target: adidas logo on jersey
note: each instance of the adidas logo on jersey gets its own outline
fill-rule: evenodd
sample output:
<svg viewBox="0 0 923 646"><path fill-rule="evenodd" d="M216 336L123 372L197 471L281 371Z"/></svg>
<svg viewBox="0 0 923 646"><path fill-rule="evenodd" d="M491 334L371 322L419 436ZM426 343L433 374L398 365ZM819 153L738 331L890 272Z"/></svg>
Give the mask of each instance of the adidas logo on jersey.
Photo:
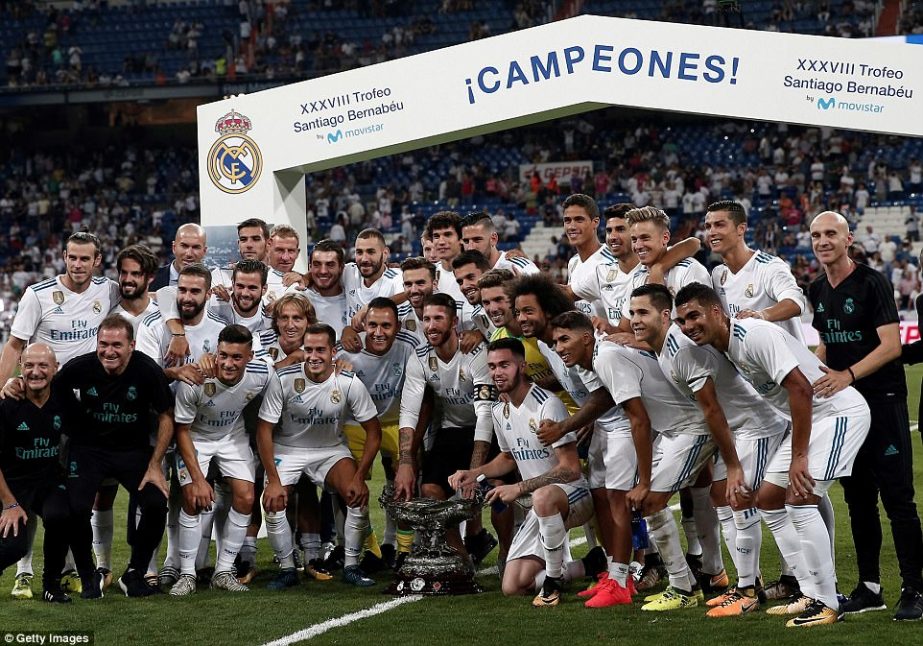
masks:
<svg viewBox="0 0 923 646"><path fill-rule="evenodd" d="M209 400L205 405L205 407L214 407L217 405L212 401L214 400Z"/></svg>
<svg viewBox="0 0 923 646"><path fill-rule="evenodd" d="M85 393L89 396L98 397L98 394L95 388L91 386Z"/></svg>
<svg viewBox="0 0 923 646"><path fill-rule="evenodd" d="M31 429L30 428L26 422L22 422L17 428L18 431L28 431Z"/></svg>
<svg viewBox="0 0 923 646"><path fill-rule="evenodd" d="M54 314L62 314L64 313L63 309L59 306L52 310L53 315Z"/></svg>

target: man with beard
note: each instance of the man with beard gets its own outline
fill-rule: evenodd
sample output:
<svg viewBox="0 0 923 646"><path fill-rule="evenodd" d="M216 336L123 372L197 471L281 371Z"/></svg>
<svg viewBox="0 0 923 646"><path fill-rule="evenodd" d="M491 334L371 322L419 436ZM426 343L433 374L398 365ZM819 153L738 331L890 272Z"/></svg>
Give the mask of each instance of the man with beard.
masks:
<svg viewBox="0 0 923 646"><path fill-rule="evenodd" d="M266 279L268 270L265 264L260 261L247 259L236 262L232 272L232 288L229 301L220 303L217 307L211 308L219 317L232 323L243 325L255 335L271 327L271 320L263 312L262 299L267 289Z"/></svg>
<svg viewBox="0 0 923 646"><path fill-rule="evenodd" d="M508 257L505 251L501 252L497 247L499 237L495 226L490 216L485 212L471 213L462 223L462 244L465 251L478 251L487 259L488 269L507 269L517 275L540 274L539 268L528 258L520 256Z"/></svg>
<svg viewBox="0 0 923 646"><path fill-rule="evenodd" d="M419 343L416 336L400 329L397 306L390 299L379 297L370 302L365 320L365 337L363 350L358 353L341 352L337 358L343 359L353 366L353 372L367 388L376 407L382 430L381 451L383 458L388 457L388 466L385 470L388 481L393 485L393 458L399 454L399 428L400 398L404 382L405 366ZM414 533L409 531L401 533L397 528L397 524L390 516L386 516L386 524L381 549L385 562L393 564L397 553L409 553ZM365 431L357 421L350 419L345 423L344 432L351 452L358 463L362 461L365 444Z"/></svg>
<svg viewBox="0 0 923 646"><path fill-rule="evenodd" d="M478 287L478 281L483 274L491 269L488 262L484 256L478 251L464 251L452 260L452 267L456 282L465 299L459 314L461 330L465 332L478 332L470 338L464 338L462 346L463 351L474 345L490 338L494 330L481 307L480 291Z"/></svg>
<svg viewBox="0 0 923 646"><path fill-rule="evenodd" d="M348 316L353 322L343 330L340 341L346 351L356 352L361 349L361 341L358 336L359 329L352 327L358 323L352 317L364 311L369 302L376 297L391 297L403 291L403 281L400 270L388 268L386 264L390 254L382 233L375 229L365 229L358 234L355 247L355 262L346 264L342 277L343 287L346 293Z"/></svg>
<svg viewBox="0 0 923 646"><path fill-rule="evenodd" d="M97 327L118 301L118 284L105 278L92 276L101 263L100 241L94 234L79 232L69 236L64 249L65 274L33 284L25 290L12 324L9 338L0 355L0 381L11 377L27 343L44 342L53 350L60 365L64 365L72 358L95 350ZM17 566L16 582L11 594L14 598L31 599L32 559L30 550ZM77 574L68 574L62 582L63 591L80 592ZM37 527L37 521L29 522L30 546Z"/></svg>
<svg viewBox="0 0 923 646"><path fill-rule="evenodd" d="M345 262L345 256L342 246L329 239L324 239L315 244L310 257L310 286L306 289L305 294L314 306L317 317L317 321L331 326L337 333L338 340L340 333L349 323L347 300L342 281Z"/></svg>
<svg viewBox="0 0 923 646"><path fill-rule="evenodd" d="M409 299L398 306L399 319L402 329L412 334L418 339L418 343L426 343L422 321L424 300L433 292L436 274L436 268L434 264L422 257L411 257L403 261L401 265L405 292Z"/></svg>

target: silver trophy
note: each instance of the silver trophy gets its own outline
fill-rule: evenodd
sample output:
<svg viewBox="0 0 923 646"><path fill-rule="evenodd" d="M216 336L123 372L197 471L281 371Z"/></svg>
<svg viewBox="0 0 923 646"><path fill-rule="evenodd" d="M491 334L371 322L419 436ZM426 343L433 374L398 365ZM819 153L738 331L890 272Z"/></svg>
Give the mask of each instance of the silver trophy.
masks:
<svg viewBox="0 0 923 646"><path fill-rule="evenodd" d="M395 580L385 592L400 596L413 594L434 595L454 595L478 593L482 591L474 580L474 570L470 561L446 543L446 530L479 514L483 504L483 493L478 489L472 498L465 499L457 498L444 501L426 498L417 498L407 501L394 500L392 487L386 487L379 499L381 505L396 521L408 523L415 531L417 539L416 544L395 575Z"/></svg>

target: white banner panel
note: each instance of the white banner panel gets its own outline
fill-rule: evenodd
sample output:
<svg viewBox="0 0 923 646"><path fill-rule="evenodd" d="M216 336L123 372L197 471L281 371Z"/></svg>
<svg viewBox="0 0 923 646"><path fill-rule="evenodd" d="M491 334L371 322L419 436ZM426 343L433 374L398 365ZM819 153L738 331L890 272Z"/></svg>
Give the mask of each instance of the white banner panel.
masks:
<svg viewBox="0 0 923 646"><path fill-rule="evenodd" d="M202 224L230 224L255 215L271 222L287 222L304 231L304 173L612 105L923 136L923 60L917 46L901 43L809 36L591 16L579 17L201 106L197 108Z"/></svg>

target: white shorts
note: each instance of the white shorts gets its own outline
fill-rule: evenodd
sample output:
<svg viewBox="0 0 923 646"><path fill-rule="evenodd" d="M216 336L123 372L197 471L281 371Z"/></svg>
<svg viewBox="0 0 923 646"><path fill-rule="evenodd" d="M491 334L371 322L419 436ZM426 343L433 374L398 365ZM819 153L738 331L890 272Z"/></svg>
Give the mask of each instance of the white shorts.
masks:
<svg viewBox="0 0 923 646"><path fill-rule="evenodd" d="M751 491L756 491L764 478L770 463L786 434L778 434L773 436L756 439L747 439L735 438L735 445L738 457L742 467L746 484ZM727 471L726 466L720 453L716 453L713 471L713 481L717 482L727 478Z"/></svg>
<svg viewBox="0 0 923 646"><path fill-rule="evenodd" d="M856 406L835 417L824 418L813 422L810 440L808 461L810 474L817 481L829 481L850 475L857 454L869 432L871 417L868 406L863 402L862 406ZM768 467L766 472L777 474L783 473L787 476L790 466L792 454L792 435L788 432ZM783 485L775 477L772 482L781 486L788 486L787 477Z"/></svg>
<svg viewBox="0 0 923 646"><path fill-rule="evenodd" d="M507 556L507 561L530 556L534 556L544 559L544 549L541 542L538 518L533 509L528 512L524 521L514 537ZM565 527L569 529L580 526L587 522L593 515L593 502L588 488L582 482L582 486L576 486L569 484L556 484L550 485L561 488L568 496L569 506L568 516L565 520ZM569 548L565 540L565 561L570 561Z"/></svg>
<svg viewBox="0 0 923 646"><path fill-rule="evenodd" d="M246 433L240 433L234 436L225 437L218 440L211 440L199 438L193 434L192 438L199 467L203 474L208 475L210 465L215 464L222 476L255 483L255 459ZM178 450L176 456L176 465L179 482L182 486L191 484L191 478L187 467Z"/></svg>
<svg viewBox="0 0 923 646"><path fill-rule="evenodd" d="M611 490L628 491L633 487L636 481L637 469L637 459L632 436L619 432L607 431L596 425L589 447L587 462L589 469L588 481L590 490L604 488Z"/></svg>
<svg viewBox="0 0 923 646"><path fill-rule="evenodd" d="M653 450L651 492L675 492L695 481L701 470L713 456L717 448L710 435L698 435L669 432L660 432L654 440Z"/></svg>
<svg viewBox="0 0 923 646"><path fill-rule="evenodd" d="M316 485L323 487L326 481L327 474L334 465L341 460L346 459L354 460L352 454L346 445L318 448L298 448L274 445L273 450L275 463L282 485L287 486L296 484L303 473Z"/></svg>

